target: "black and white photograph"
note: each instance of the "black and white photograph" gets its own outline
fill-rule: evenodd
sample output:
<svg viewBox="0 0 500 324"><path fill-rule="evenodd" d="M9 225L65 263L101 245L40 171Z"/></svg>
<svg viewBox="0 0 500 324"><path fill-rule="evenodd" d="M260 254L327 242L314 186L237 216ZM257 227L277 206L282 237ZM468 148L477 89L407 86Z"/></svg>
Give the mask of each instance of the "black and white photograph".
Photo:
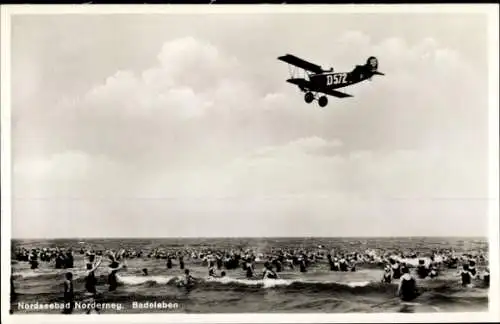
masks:
<svg viewBox="0 0 500 324"><path fill-rule="evenodd" d="M2 129L2 263L3 317L29 319L29 315L56 315L61 321L79 315L177 314L233 314L245 322L245 314L362 314L394 314L401 317L432 313L433 320L464 313L498 319L498 173L498 5L372 6L160 6L134 11L132 7L2 6Z"/></svg>

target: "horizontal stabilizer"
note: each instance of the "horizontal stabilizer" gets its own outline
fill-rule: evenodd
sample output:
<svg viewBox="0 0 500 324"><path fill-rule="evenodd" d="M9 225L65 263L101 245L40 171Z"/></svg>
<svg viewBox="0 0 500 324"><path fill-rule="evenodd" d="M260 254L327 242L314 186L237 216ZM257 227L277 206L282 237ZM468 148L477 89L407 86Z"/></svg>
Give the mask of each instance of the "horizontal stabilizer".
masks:
<svg viewBox="0 0 500 324"><path fill-rule="evenodd" d="M385 74L381 72L375 71L372 73L375 75L379 75L384 76Z"/></svg>

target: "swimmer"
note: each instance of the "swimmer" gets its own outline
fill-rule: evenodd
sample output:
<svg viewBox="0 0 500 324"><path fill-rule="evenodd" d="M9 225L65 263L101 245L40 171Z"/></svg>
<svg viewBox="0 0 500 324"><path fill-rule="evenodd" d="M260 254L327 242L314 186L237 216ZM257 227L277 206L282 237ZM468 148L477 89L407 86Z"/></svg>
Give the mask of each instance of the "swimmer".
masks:
<svg viewBox="0 0 500 324"><path fill-rule="evenodd" d="M484 273L483 276L483 282L487 288L488 287L490 286L490 275L489 268L486 268Z"/></svg>
<svg viewBox="0 0 500 324"><path fill-rule="evenodd" d="M330 267L331 271L339 271L340 266L339 265L338 259L335 257L334 259L333 257L332 264L331 262Z"/></svg>
<svg viewBox="0 0 500 324"><path fill-rule="evenodd" d="M348 266L346 258L342 255L339 261L339 267L341 272L347 272L348 270Z"/></svg>
<svg viewBox="0 0 500 324"><path fill-rule="evenodd" d="M470 260L469 263L469 271L474 277L477 276L477 271L475 267L475 262L474 260Z"/></svg>
<svg viewBox="0 0 500 324"><path fill-rule="evenodd" d="M421 279L425 279L429 274L429 270L425 265L425 261L422 259L421 258L418 262L417 270L417 274L420 280Z"/></svg>
<svg viewBox="0 0 500 324"><path fill-rule="evenodd" d="M38 269L39 264L37 255L35 251L32 251L32 252L29 257L29 260L31 267L32 270Z"/></svg>
<svg viewBox="0 0 500 324"><path fill-rule="evenodd" d="M109 291L115 291L118 285L117 278L117 273L120 269L124 267L124 263L122 263L118 262L116 257L112 254L110 254L110 257L111 263L108 267L109 272L108 279Z"/></svg>
<svg viewBox="0 0 500 324"><path fill-rule="evenodd" d="M172 259L169 255L167 258L166 265L167 269L171 269L173 264L172 263Z"/></svg>
<svg viewBox="0 0 500 324"><path fill-rule="evenodd" d="M144 276L148 276L148 269L147 268L143 268L142 271Z"/></svg>
<svg viewBox="0 0 500 324"><path fill-rule="evenodd" d="M278 279L278 275L274 272L270 263L268 262L267 261L264 265L265 268L263 274L263 279Z"/></svg>
<svg viewBox="0 0 500 324"><path fill-rule="evenodd" d="M62 269L64 266L65 261L64 256L61 251L59 253L56 258L55 263L55 268L58 269Z"/></svg>
<svg viewBox="0 0 500 324"><path fill-rule="evenodd" d="M278 259L274 259L273 261L273 265L274 264L276 268L276 272L281 272L282 270L282 266L283 268L282 262Z"/></svg>
<svg viewBox="0 0 500 324"><path fill-rule="evenodd" d="M347 260L348 270L352 272L356 272L357 263L357 257L355 256L350 256Z"/></svg>
<svg viewBox="0 0 500 324"><path fill-rule="evenodd" d="M301 256L298 260L299 262L300 272L304 273L307 272L307 267L305 259L306 258Z"/></svg>
<svg viewBox="0 0 500 324"><path fill-rule="evenodd" d="M436 266L434 265L433 264L430 268L429 277L432 279L436 278L438 275L438 271Z"/></svg>
<svg viewBox="0 0 500 324"><path fill-rule="evenodd" d="M68 249L68 250L64 258L64 267L67 269L73 268L74 266L74 259L73 254L71 249Z"/></svg>
<svg viewBox="0 0 500 324"><path fill-rule="evenodd" d="M221 269L223 265L223 263L222 256L218 254L216 256L216 260L217 270L221 270Z"/></svg>
<svg viewBox="0 0 500 324"><path fill-rule="evenodd" d="M402 275L400 279L400 282L398 287L397 294L403 302L409 302L415 299L420 295L417 289L416 280L409 272L409 269L405 266L402 270Z"/></svg>
<svg viewBox="0 0 500 324"><path fill-rule="evenodd" d="M472 280L475 279L475 275L472 274L469 269L469 265L467 264L463 264L463 268L458 274L461 278L461 282L462 286L467 287L472 287Z"/></svg>
<svg viewBox="0 0 500 324"><path fill-rule="evenodd" d="M66 314L70 314L72 313L75 306L74 292L73 279L73 273L69 272L65 274L64 289L64 308L63 313Z"/></svg>
<svg viewBox="0 0 500 324"><path fill-rule="evenodd" d="M384 283L391 283L392 279L392 273L391 268L388 264L384 269L384 273L381 281Z"/></svg>
<svg viewBox="0 0 500 324"><path fill-rule="evenodd" d="M14 277L12 274L10 277L10 302L11 304L17 301L17 294L15 290ZM13 314L13 310L11 307L9 310L10 315L11 314Z"/></svg>
<svg viewBox="0 0 500 324"><path fill-rule="evenodd" d="M97 280L95 276L95 270L99 267L100 263L101 265L102 257L94 263L87 263L86 265L87 271L85 279L85 287L87 291L88 292L95 296L97 292L96 288Z"/></svg>
<svg viewBox="0 0 500 324"><path fill-rule="evenodd" d="M458 257L453 254L447 261L447 264L448 268L453 269L457 269L458 267Z"/></svg>
<svg viewBox="0 0 500 324"><path fill-rule="evenodd" d="M179 286L184 286L188 288L194 286L195 280L195 278L190 274L190 270L188 269L187 269L183 272L185 273L184 280L179 282Z"/></svg>
<svg viewBox="0 0 500 324"><path fill-rule="evenodd" d="M181 254L179 257L179 266L181 270L184 270L185 266L183 257Z"/></svg>
<svg viewBox="0 0 500 324"><path fill-rule="evenodd" d="M215 265L214 261L210 261L209 263L209 267L208 272L209 277L216 277L216 272Z"/></svg>
<svg viewBox="0 0 500 324"><path fill-rule="evenodd" d="M254 270L253 264L249 261L247 261L245 262L246 276L248 278L252 278L254 274L255 271Z"/></svg>
<svg viewBox="0 0 500 324"><path fill-rule="evenodd" d="M401 278L401 264L393 259L391 258L390 260L391 268L393 276L393 280L394 278L396 280Z"/></svg>

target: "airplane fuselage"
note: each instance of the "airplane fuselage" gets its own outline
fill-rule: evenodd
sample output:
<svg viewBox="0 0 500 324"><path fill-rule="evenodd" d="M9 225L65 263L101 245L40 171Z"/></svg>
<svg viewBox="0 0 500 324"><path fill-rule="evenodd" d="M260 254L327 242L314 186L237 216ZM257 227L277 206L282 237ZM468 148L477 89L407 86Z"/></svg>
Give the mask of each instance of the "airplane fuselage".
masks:
<svg viewBox="0 0 500 324"><path fill-rule="evenodd" d="M329 73L317 74L309 76L309 80L311 84L312 88L321 88L336 89L341 88L361 82L369 78L371 76L361 74L356 77L353 76L352 72L335 72L333 73Z"/></svg>

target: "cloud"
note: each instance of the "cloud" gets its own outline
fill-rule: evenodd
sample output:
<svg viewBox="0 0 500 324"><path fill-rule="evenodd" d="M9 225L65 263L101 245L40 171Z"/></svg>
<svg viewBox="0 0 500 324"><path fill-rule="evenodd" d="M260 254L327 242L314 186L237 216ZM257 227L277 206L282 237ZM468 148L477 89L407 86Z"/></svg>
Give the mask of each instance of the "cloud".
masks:
<svg viewBox="0 0 500 324"><path fill-rule="evenodd" d="M53 155L44 159L32 159L19 162L14 164L14 198L19 199L83 199L95 197L110 197L123 194L128 186L134 183L134 169L121 164L101 155L95 156L79 151L68 151L63 153Z"/></svg>
<svg viewBox="0 0 500 324"><path fill-rule="evenodd" d="M296 138L316 136L327 139L340 138L348 147L377 149L381 147L403 149L428 145L449 144L457 134L474 127L472 136L486 136L486 132L476 129L486 121L486 112L469 108L485 102L484 82L470 65L456 51L440 47L435 40L428 38L411 45L398 38L390 38L374 44L365 33L352 31L338 37L338 41L345 44L327 62L333 63L336 70L351 69L353 65L363 63L367 56L372 54L379 57L380 67L387 75L344 90L356 97L342 100L332 98L327 108L319 109L304 104L299 91L283 81L287 76L286 66L276 61L273 67L276 71L264 71L264 75L272 78L272 85L264 89L259 88L260 80L250 73L248 63L239 62L230 50L217 48L210 43L191 37L175 39L163 45L156 65L141 71L123 70L117 72L78 98L62 101L37 120L31 121L41 134L54 120L63 121L65 125L58 125L59 136L52 136L48 141L58 138L60 149L70 149L122 156L128 152L137 156L162 145L162 140L176 134L175 142L183 145L162 148L182 155L186 145L194 149L208 138L218 142L248 141L250 136L255 138L255 143L245 143L254 149L261 145L282 144ZM124 138L128 139L127 148L122 147ZM269 58L255 57L257 67L260 60Z"/></svg>
<svg viewBox="0 0 500 324"><path fill-rule="evenodd" d="M400 150L388 152L361 150L357 151L343 152L337 140L330 142L316 138L296 140L283 146L260 150L243 158L235 160L227 172L235 178L229 192L252 196L273 195L331 196L335 199L336 195L386 200L399 199L431 200L436 199L483 199L487 197L485 177L476 172L470 172L475 168L474 160L464 160L445 152L426 150Z"/></svg>
<svg viewBox="0 0 500 324"><path fill-rule="evenodd" d="M260 221L282 228L291 221L317 235L329 235L323 224L332 224L328 214L343 215L334 222L337 228L347 230L354 219L382 227L397 223L400 228L412 227L398 217L404 210L415 217L419 212L429 218L438 211L448 214L442 218L449 221L458 210L445 201L485 199L487 184L486 160L487 118L485 80L456 50L445 48L430 37L411 44L398 37L375 41L367 34L352 30L337 37L329 51L305 57L323 65L331 61L337 70L348 70L364 62L369 55L377 56L385 76L345 89L354 99L331 99L327 108L304 104L301 93L284 82L287 77L286 67L277 61L270 70L255 72L276 58L263 50L255 55L253 65L238 59L234 51L194 37L183 37L163 43L155 65L141 70L121 69L76 98L65 98L42 114L17 116L13 126L15 150L14 191L18 199L42 197L102 199L81 204L80 217L105 217L109 225L123 217L142 220L130 224L146 232L151 224L162 223L173 226L175 219L160 217L166 213L183 214L187 224L179 230L192 234L194 217L204 211L219 223L228 224L223 215L235 214L237 221L250 226L245 215L254 212L253 222ZM272 235L264 225L252 235ZM206 223L206 231L216 233L219 226ZM52 220L51 207L45 206L45 217ZM70 207L53 207L59 216ZM116 199L134 201L120 206ZM446 231L446 223L436 232Z"/></svg>

